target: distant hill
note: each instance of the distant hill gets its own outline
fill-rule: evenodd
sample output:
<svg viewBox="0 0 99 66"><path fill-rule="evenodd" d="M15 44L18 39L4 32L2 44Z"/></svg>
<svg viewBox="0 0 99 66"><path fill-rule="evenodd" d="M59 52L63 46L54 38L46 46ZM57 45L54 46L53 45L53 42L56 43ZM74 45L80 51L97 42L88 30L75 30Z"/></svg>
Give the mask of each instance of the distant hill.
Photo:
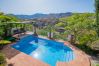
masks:
<svg viewBox="0 0 99 66"><path fill-rule="evenodd" d="M13 15L20 19L32 19L45 18L58 18L71 16L73 14L70 12L66 12L68 13L57 13L53 14L55 13L51 14L43 14L39 13L31 15Z"/></svg>

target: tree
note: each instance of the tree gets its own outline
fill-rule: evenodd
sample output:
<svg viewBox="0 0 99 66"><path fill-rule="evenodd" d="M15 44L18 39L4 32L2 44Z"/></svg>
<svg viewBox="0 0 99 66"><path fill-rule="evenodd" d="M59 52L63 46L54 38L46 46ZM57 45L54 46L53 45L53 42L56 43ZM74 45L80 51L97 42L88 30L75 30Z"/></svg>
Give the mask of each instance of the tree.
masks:
<svg viewBox="0 0 99 66"><path fill-rule="evenodd" d="M4 13L2 12L0 12L0 15L4 15Z"/></svg>
<svg viewBox="0 0 99 66"><path fill-rule="evenodd" d="M55 25L58 20L55 18L49 18L51 19L47 19L48 24L47 28L49 33L48 34L48 38L53 39L53 35L52 35L55 30Z"/></svg>
<svg viewBox="0 0 99 66"><path fill-rule="evenodd" d="M38 25L37 26L36 22L33 22L34 30L34 34L32 35L37 36L38 36L36 29Z"/></svg>
<svg viewBox="0 0 99 66"><path fill-rule="evenodd" d="M99 0L95 0L95 4L96 12L96 30L99 38Z"/></svg>
<svg viewBox="0 0 99 66"><path fill-rule="evenodd" d="M48 36L48 38L52 39L52 32L54 28L53 29L53 25L49 24L47 27L48 31L49 31Z"/></svg>
<svg viewBox="0 0 99 66"><path fill-rule="evenodd" d="M67 20L69 23L68 24L71 25L71 27L68 26L67 28L69 27L72 32L72 33L74 36L75 37L75 42L77 40L79 41L80 39L77 38L80 36L80 37L83 38L83 37L81 37L82 35L85 35L88 34L87 32L89 31L89 32L91 31L94 30L94 24L95 24L95 21L94 21L94 14L86 13L85 14L75 14L74 16L71 17L71 20L69 18ZM69 20L69 21L68 20ZM89 34L90 34L90 33Z"/></svg>
<svg viewBox="0 0 99 66"><path fill-rule="evenodd" d="M76 13L72 15L72 16L64 18L59 19L64 21L64 25L66 25L62 27L64 27L66 32L69 32L67 33L73 35L74 39L72 42L75 44L79 43L80 44L87 44L89 42L93 41L95 39L96 35L95 28L94 30L95 21L94 14L92 13L83 13L81 14L77 13L79 14ZM60 24L59 22L58 24Z"/></svg>
<svg viewBox="0 0 99 66"><path fill-rule="evenodd" d="M10 27L10 24L7 23L11 22L15 22L19 20L15 17L10 15L5 15L4 13L0 12L0 28L2 25L2 29L4 33L4 37L8 36L10 34L7 32L12 32L9 30L12 30L8 27ZM1 32L1 31L0 30L0 32Z"/></svg>

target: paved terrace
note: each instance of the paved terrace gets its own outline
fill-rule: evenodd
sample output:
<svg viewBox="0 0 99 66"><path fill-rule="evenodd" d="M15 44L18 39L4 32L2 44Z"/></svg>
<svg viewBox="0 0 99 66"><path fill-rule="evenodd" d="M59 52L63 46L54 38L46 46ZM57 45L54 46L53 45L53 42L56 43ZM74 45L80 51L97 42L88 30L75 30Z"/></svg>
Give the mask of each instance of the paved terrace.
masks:
<svg viewBox="0 0 99 66"><path fill-rule="evenodd" d="M11 44L9 45L4 47L4 49L2 51L6 56L7 61L8 65L9 66L51 66L41 61L31 57L32 56L27 55L12 48L11 49ZM74 52L76 56L75 59L69 62L57 62L56 66L90 66L90 61L88 57L89 56L85 54L85 53L74 46L67 42L64 43L64 44L70 47Z"/></svg>

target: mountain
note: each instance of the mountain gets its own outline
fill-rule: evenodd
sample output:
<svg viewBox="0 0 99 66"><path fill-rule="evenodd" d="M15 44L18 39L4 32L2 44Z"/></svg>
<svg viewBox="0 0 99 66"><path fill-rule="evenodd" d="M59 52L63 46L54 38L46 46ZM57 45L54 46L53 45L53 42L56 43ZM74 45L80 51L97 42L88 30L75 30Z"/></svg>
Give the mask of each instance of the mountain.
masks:
<svg viewBox="0 0 99 66"><path fill-rule="evenodd" d="M13 15L20 19L32 19L45 18L58 18L71 16L73 14L70 12L66 12L68 13L58 13L48 14L44 14L38 13L31 15Z"/></svg>

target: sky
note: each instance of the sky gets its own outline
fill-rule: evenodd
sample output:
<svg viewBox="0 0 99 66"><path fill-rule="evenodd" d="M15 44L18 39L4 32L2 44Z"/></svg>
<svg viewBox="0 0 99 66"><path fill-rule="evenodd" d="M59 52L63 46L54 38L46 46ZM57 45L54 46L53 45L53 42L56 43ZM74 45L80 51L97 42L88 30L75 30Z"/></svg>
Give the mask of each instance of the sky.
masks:
<svg viewBox="0 0 99 66"><path fill-rule="evenodd" d="M8 14L10 13L11 14L24 14L29 15L37 13L42 13L46 14L51 13L58 13L73 12L81 12L79 13L88 12L94 12L95 11L94 4L94 0L0 0L0 11L1 11Z"/></svg>

